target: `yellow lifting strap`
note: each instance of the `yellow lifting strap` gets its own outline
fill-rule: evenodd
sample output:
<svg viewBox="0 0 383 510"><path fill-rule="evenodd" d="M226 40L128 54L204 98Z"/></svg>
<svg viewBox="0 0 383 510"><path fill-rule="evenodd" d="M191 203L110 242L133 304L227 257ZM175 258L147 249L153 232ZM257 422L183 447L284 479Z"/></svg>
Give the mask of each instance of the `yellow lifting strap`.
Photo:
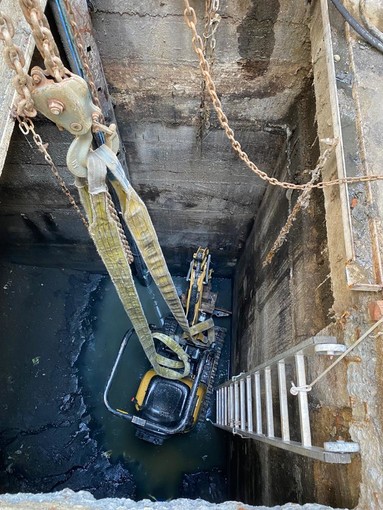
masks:
<svg viewBox="0 0 383 510"><path fill-rule="evenodd" d="M39 111L59 127L67 130L76 137L69 149L67 156L68 169L75 175L81 200L88 217L90 234L116 288L122 302L148 358L159 375L176 380L189 374L190 368L187 354L175 340L162 334L152 335L140 302L129 265L129 255L125 238L121 232L121 226L106 185L107 167L113 175L111 181L119 198L125 220L154 280L163 296L170 310L184 331L186 336L190 337L189 325L169 272L147 209L127 179L115 154L119 145L114 124L108 127L100 123L102 116L100 108L92 102L86 82L66 69L61 60L46 18L37 0L20 0L24 15L32 29L37 46L44 60L46 71L36 66L32 69L30 78L23 69L22 54L12 41L14 30L11 21L0 12L1 31L0 36L6 43L8 56L10 48L16 56L14 60L18 65L9 66L18 73L16 84L25 83L16 89L23 99L20 103L18 113L32 117ZM163 343L178 356L179 361L169 359L156 353L155 340ZM104 131L106 145L91 151L93 128ZM33 130L35 142L42 148L47 161L54 169L54 164L46 149Z"/></svg>
<svg viewBox="0 0 383 510"><path fill-rule="evenodd" d="M106 162L114 161L115 170L113 174L116 179L113 183L122 182L119 191L119 198L123 197L125 188L129 186L131 196L136 195L136 215L139 219L134 225L147 230L139 235L133 228L132 233L154 279L173 313L185 331L189 331L186 318L170 275L168 271L156 235L154 243L151 237L154 230L145 206L128 182L116 157L112 151L104 145L95 151L89 153L88 162L88 174L87 179L77 178L78 187L81 201L88 217L90 234L114 284L123 305L131 321L147 357L155 370L160 376L172 379L178 379L188 375L190 368L187 355L180 345L174 340L164 335L156 333L152 335L141 305L128 261L126 250L120 237L118 220L110 209L110 199L106 183ZM164 343L176 354L180 361L170 360L158 354L155 347L154 338ZM124 210L124 217L128 216L128 212Z"/></svg>
<svg viewBox="0 0 383 510"><path fill-rule="evenodd" d="M104 144L93 152L109 169L112 173L114 178L111 183L117 194L121 206L124 219L133 237L153 279L160 291L171 312L185 333L190 336L190 331L188 322L161 249L155 230L145 204L138 195L126 177L122 167L118 159L112 150Z"/></svg>

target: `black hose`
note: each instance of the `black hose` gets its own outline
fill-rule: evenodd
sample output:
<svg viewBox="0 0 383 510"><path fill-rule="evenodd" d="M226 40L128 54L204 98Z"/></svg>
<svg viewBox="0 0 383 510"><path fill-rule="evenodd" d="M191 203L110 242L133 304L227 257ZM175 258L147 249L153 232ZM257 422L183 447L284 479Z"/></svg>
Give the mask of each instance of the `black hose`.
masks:
<svg viewBox="0 0 383 510"><path fill-rule="evenodd" d="M344 18L355 31L372 46L382 53L383 53L383 44L359 23L349 12L344 6L340 0L331 0L334 5Z"/></svg>

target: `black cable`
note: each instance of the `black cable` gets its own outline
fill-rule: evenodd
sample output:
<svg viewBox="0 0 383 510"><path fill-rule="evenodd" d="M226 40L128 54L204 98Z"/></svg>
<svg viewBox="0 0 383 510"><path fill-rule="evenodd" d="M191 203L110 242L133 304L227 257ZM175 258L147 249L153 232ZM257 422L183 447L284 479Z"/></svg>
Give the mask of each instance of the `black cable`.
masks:
<svg viewBox="0 0 383 510"><path fill-rule="evenodd" d="M344 18L355 31L372 46L382 53L383 53L383 44L367 30L355 19L343 5L340 0L331 0L334 5Z"/></svg>

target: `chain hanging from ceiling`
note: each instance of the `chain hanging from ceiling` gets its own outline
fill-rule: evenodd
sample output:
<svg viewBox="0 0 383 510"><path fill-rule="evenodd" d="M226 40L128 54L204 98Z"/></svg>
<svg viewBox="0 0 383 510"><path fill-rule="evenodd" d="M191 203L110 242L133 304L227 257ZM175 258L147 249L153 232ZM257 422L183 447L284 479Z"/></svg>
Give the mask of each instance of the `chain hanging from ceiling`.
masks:
<svg viewBox="0 0 383 510"><path fill-rule="evenodd" d="M211 67L205 55L205 45L203 39L199 34L197 30L197 16L194 8L190 6L189 0L184 0L185 9L184 12L184 19L192 34L192 46L199 60L199 67L206 84L207 89L220 124L230 142L233 149L241 160L247 165L249 169L268 184L286 189L298 190L303 191L307 189L323 188L345 184L383 180L383 175L371 175L355 177L340 178L329 181L309 182L305 184L295 184L290 182L280 181L274 177L270 177L267 173L263 171L254 163L243 149L240 143L236 138L234 132L224 111L216 89L216 86L211 74Z"/></svg>

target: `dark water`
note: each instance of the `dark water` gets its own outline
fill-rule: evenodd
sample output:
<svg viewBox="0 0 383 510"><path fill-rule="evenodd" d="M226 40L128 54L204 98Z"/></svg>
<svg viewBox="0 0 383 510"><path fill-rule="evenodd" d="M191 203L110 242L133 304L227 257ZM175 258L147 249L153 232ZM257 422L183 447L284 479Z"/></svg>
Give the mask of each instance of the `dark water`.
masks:
<svg viewBox="0 0 383 510"><path fill-rule="evenodd" d="M118 497L167 499L177 497L201 497L216 503L227 499L225 434L208 423L200 425L189 434L172 438L161 447L153 446L135 438L133 425L109 413L104 406L102 394L123 335L130 325L108 276L62 267L42 267L36 264L37 258L32 251L22 254L23 264L0 260L0 315L2 326L0 337L1 352L0 363L0 492L48 492L68 487L74 490L88 490L98 497ZM112 404L127 406L148 366L137 341L132 339L125 354L111 394ZM148 290L137 284L149 321L159 325L166 308L156 289ZM219 305L230 309L231 285L229 280L216 280L214 284L219 288ZM225 378L229 350L227 342L218 376ZM230 329L229 319L217 319L216 324ZM184 278L175 278L178 286L186 284Z"/></svg>
<svg viewBox="0 0 383 510"><path fill-rule="evenodd" d="M208 422L198 425L191 433L170 438L161 446L156 446L135 438L135 428L128 422L109 413L103 403L102 396L105 385L123 336L130 324L110 281L106 279L99 288L97 298L90 312L92 319L92 336L84 347L80 363L80 371L86 405L91 409L92 420L91 425L103 450L103 454L113 461L120 461L133 475L136 486L136 499L151 497L160 500L179 497L185 485L191 488L193 477L183 475L188 474L205 472L205 480L198 485L209 485L210 497L211 501L224 498L224 494L213 493L223 491L226 463L225 434L214 427ZM110 401L113 406L133 412L134 408L130 400L136 393L140 380L150 366L136 337L133 337L124 353L110 393ZM148 289L137 283L137 288L149 322L161 326L162 320L167 314L167 308L154 284ZM230 307L231 297L231 282L227 280L216 280L214 284L219 293L219 306ZM228 328L226 343L219 370L220 377L223 378L227 369L230 335L230 319L216 319L216 324ZM187 284L184 278L174 278L179 291ZM216 482L217 472L221 473L221 480Z"/></svg>

